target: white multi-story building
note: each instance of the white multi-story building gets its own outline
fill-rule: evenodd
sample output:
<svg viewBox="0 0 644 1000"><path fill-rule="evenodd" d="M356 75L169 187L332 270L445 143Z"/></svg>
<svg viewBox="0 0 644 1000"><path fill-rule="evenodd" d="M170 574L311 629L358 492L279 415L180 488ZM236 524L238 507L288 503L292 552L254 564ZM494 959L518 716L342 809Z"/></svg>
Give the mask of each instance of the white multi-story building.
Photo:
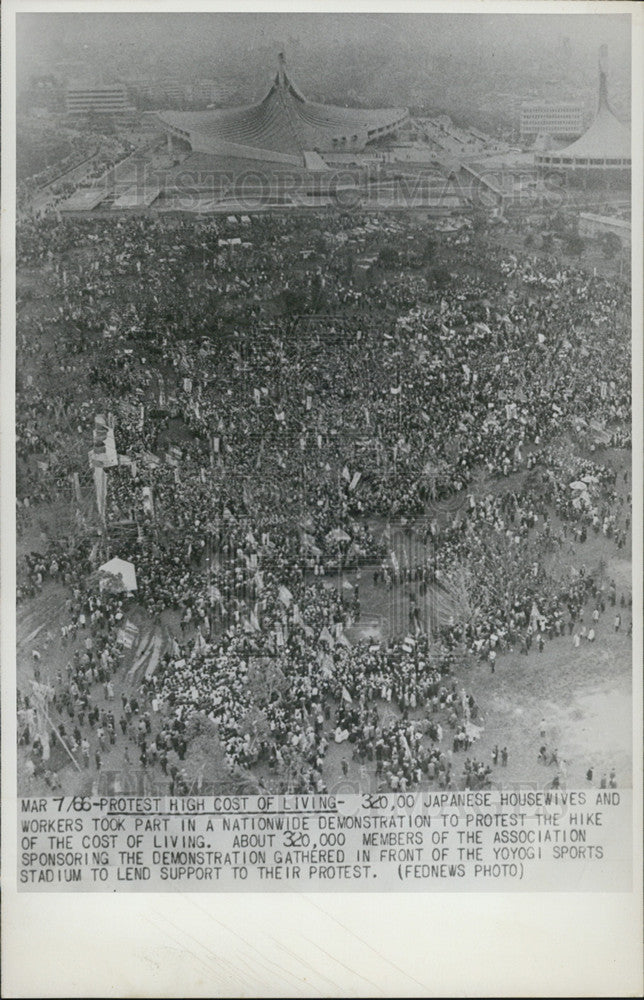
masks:
<svg viewBox="0 0 644 1000"><path fill-rule="evenodd" d="M175 78L168 77L166 78L141 78L131 81L130 88L135 97L153 101L158 103L173 102L184 102L188 94L188 87Z"/></svg>
<svg viewBox="0 0 644 1000"><path fill-rule="evenodd" d="M520 133L523 137L545 133L553 135L576 137L582 133L584 124L584 106L580 103L531 102L522 104L520 111Z"/></svg>
<svg viewBox="0 0 644 1000"><path fill-rule="evenodd" d="M224 96L221 85L217 81L213 80L202 79L194 81L191 87L192 99L195 101L210 103L221 101Z"/></svg>
<svg viewBox="0 0 644 1000"><path fill-rule="evenodd" d="M176 78L172 77L168 77L158 81L155 86L156 92L167 100L180 102L185 100L187 95L188 90L187 85Z"/></svg>
<svg viewBox="0 0 644 1000"><path fill-rule="evenodd" d="M67 85L66 96L66 110L68 114L86 115L91 113L118 114L130 113L133 109L128 101L125 87L121 84L77 84L71 83Z"/></svg>

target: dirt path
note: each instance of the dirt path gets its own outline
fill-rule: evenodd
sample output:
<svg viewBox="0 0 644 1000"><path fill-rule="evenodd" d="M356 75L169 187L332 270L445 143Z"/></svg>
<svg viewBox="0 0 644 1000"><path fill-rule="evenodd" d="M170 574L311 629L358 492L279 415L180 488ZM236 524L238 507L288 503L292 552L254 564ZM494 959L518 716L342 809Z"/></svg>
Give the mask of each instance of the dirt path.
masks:
<svg viewBox="0 0 644 1000"><path fill-rule="evenodd" d="M598 623L596 641L575 649L569 635L548 641L542 654L533 648L528 656L509 654L498 658L494 675L487 663L476 663L463 681L482 707L484 729L476 749L477 758L490 761L494 745L509 747L508 767L503 769L502 780L512 782L532 782L541 787L552 779L557 769L538 763L539 747L544 744L550 752L556 749L560 760L565 761L564 776L569 787L584 787L587 768L594 768L594 785L614 767L619 785L630 786L632 746L631 645L623 627L619 634L614 634L612 609L609 605ZM546 720L545 737L541 737L542 718Z"/></svg>

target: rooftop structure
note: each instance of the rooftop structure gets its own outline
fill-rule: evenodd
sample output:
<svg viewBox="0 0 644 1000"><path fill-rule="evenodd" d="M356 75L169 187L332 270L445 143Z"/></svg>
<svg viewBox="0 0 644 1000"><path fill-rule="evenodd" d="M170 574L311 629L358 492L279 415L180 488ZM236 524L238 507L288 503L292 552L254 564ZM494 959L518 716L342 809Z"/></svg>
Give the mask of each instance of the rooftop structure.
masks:
<svg viewBox="0 0 644 1000"><path fill-rule="evenodd" d="M91 211L107 198L108 193L103 186L98 187L84 188L77 189L72 195L60 204L59 210L62 214L69 212L82 212Z"/></svg>
<svg viewBox="0 0 644 1000"><path fill-rule="evenodd" d="M408 118L408 110L397 108L365 110L330 106L308 101L287 76L284 57L280 54L277 74L266 96L260 103L241 107L200 112L159 112L159 117L171 133L187 141L193 150L223 156L234 156L303 166L305 152L359 151L371 142L394 133Z"/></svg>
<svg viewBox="0 0 644 1000"><path fill-rule="evenodd" d="M606 47L602 46L599 69L599 96L596 116L587 131L577 140L570 145L556 151L538 153L534 156L537 167L561 169L567 171L599 172L604 173L631 170L631 139L629 127L619 120L609 106L605 63Z"/></svg>

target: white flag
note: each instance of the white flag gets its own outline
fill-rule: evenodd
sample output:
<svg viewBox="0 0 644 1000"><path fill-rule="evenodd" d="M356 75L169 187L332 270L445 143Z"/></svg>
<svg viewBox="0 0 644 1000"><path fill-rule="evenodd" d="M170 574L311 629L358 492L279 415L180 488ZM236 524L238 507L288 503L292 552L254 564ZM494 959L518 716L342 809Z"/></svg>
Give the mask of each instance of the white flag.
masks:
<svg viewBox="0 0 644 1000"><path fill-rule="evenodd" d="M154 514L154 510L152 494L150 487L144 486L142 489L142 500L144 511L152 516Z"/></svg>
<svg viewBox="0 0 644 1000"><path fill-rule="evenodd" d="M103 521L105 518L105 511L107 487L107 478L104 470L100 465L95 465L93 471L96 490L96 499L98 512Z"/></svg>

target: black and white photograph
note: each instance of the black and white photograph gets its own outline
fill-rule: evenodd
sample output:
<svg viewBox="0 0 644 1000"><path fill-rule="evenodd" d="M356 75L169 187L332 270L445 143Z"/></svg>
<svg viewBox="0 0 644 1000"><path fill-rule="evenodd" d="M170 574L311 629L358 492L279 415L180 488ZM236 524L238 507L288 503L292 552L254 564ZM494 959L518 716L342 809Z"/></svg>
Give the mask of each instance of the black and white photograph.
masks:
<svg viewBox="0 0 644 1000"><path fill-rule="evenodd" d="M179 11L137 5L38 10L16 3L15 12L15 496L15 704L15 734L18 892L410 892L633 891L634 642L641 634L640 580L633 577L633 552L641 546L639 432L633 421L633 377L632 188L632 22L637 4L491 9Z"/></svg>

